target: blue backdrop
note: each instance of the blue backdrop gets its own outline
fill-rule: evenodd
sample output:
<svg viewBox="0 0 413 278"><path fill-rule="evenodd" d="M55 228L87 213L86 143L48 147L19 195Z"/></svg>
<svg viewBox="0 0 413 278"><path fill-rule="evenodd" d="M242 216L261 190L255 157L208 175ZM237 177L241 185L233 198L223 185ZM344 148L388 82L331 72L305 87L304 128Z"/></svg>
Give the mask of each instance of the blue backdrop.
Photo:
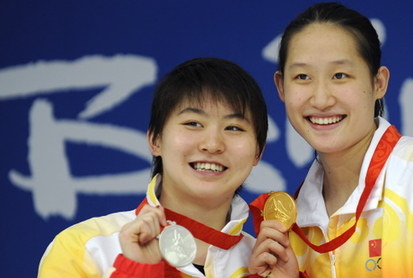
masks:
<svg viewBox="0 0 413 278"><path fill-rule="evenodd" d="M0 204L1 219L0 240L0 272L2 277L35 277L39 260L47 245L60 230L87 218L121 210L131 210L142 200L150 174L151 156L146 146L145 135L154 83L164 74L182 61L199 56L221 57L235 61L254 76L262 88L269 108L270 130L267 147L262 161L250 177L242 194L249 202L263 191L282 190L293 192L304 176L315 153L297 135L287 123L283 106L278 98L271 78L277 67L276 51L281 33L286 24L299 12L306 8L311 1L246 1L191 0L171 1L111 1L107 0L71 1L39 1L3 0L0 4ZM342 2L364 13L371 19L378 31L383 45L383 63L391 69L391 80L386 100L386 117L405 134L413 135L413 88L413 56L412 1L352 1ZM246 229L252 232L250 222Z"/></svg>

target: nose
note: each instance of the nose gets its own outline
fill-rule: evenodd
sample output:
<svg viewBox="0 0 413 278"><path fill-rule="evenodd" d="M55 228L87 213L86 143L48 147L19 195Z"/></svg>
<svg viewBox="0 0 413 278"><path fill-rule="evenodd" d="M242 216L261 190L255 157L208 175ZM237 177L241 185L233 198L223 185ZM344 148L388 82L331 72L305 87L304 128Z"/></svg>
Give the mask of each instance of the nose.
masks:
<svg viewBox="0 0 413 278"><path fill-rule="evenodd" d="M224 138L222 133L220 131L213 129L208 129L210 130L205 130L204 134L203 132L203 137L200 143L199 148L202 152L207 152L213 154L220 153L224 152L225 148Z"/></svg>
<svg viewBox="0 0 413 278"><path fill-rule="evenodd" d="M321 81L317 81L315 85L311 99L311 102L312 106L320 110L324 110L333 105L334 105L335 101L334 93L333 88L327 83L329 82Z"/></svg>

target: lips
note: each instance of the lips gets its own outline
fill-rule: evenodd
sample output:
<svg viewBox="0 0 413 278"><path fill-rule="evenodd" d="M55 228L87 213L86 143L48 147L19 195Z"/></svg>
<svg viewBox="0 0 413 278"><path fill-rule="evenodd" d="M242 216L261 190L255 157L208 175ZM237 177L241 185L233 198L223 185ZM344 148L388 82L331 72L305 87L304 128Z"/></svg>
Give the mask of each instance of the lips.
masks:
<svg viewBox="0 0 413 278"><path fill-rule="evenodd" d="M201 162L195 162L190 164L192 168L198 171L209 172L222 172L226 170L228 168L220 164L215 163Z"/></svg>
<svg viewBox="0 0 413 278"><path fill-rule="evenodd" d="M312 123L318 125L328 125L335 124L343 120L346 117L343 115L339 115L335 116L327 117L322 117L310 116L306 118Z"/></svg>

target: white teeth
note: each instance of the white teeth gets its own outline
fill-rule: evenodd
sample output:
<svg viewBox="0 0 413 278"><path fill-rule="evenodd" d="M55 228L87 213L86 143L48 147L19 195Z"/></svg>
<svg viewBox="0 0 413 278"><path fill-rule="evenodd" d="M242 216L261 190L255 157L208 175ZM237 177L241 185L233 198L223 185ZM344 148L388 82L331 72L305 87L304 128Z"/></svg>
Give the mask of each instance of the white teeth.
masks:
<svg viewBox="0 0 413 278"><path fill-rule="evenodd" d="M194 164L194 168L199 171L208 171L221 172L225 169L224 168L222 165L211 163L203 163L197 162L195 163Z"/></svg>
<svg viewBox="0 0 413 278"><path fill-rule="evenodd" d="M342 117L340 116L333 116L335 117L325 118L313 117L309 117L310 121L315 124L324 125L333 124L338 122L342 120Z"/></svg>

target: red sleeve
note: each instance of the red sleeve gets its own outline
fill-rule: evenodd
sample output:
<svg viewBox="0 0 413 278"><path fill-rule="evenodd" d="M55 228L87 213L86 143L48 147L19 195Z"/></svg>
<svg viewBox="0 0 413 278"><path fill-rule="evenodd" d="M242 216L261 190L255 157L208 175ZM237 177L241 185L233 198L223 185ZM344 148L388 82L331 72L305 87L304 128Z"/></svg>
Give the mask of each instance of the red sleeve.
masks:
<svg viewBox="0 0 413 278"><path fill-rule="evenodd" d="M111 274L110 278L132 278L161 277L165 277L165 263L166 262L162 261L156 264L145 264L136 262L129 259L125 257L120 253L115 260L114 265L115 271Z"/></svg>

